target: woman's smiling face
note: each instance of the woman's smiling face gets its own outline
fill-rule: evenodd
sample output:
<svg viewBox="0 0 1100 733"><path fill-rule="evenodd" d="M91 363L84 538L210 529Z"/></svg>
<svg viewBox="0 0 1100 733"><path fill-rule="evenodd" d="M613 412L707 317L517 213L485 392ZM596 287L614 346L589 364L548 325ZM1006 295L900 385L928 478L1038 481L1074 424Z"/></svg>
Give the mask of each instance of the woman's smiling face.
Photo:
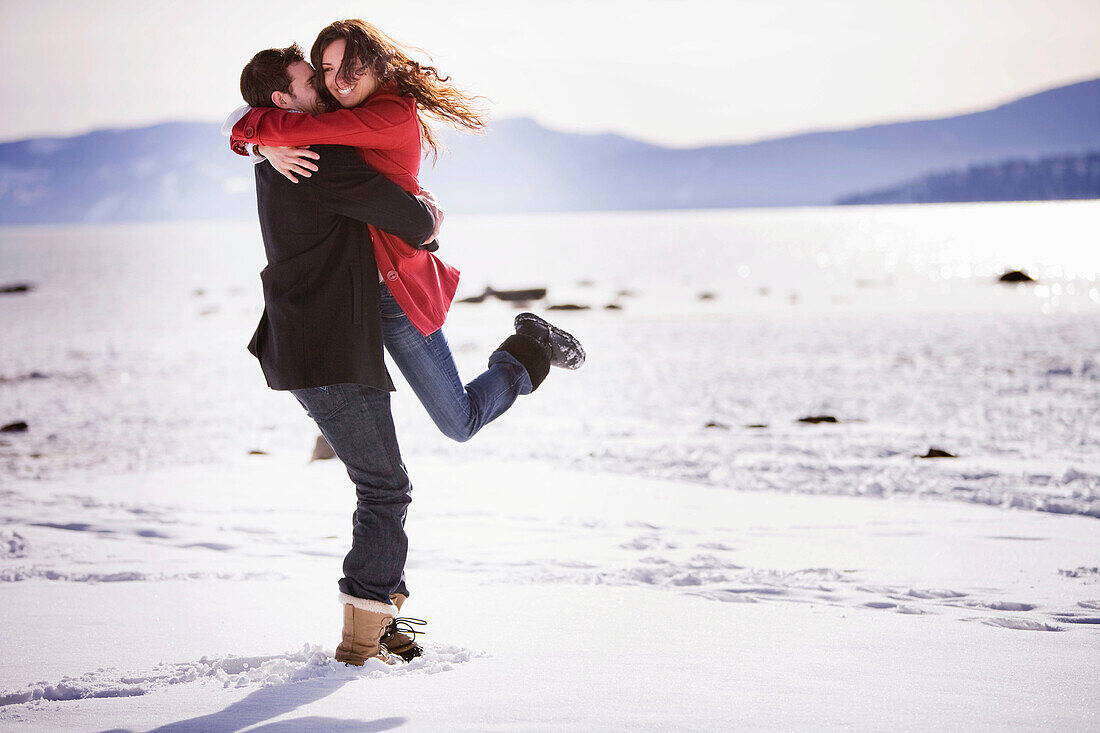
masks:
<svg viewBox="0 0 1100 733"><path fill-rule="evenodd" d="M363 103L378 87L378 81L373 71L365 67L354 83L349 86L347 81L342 78L341 67L346 46L345 40L337 39L327 46L322 52L322 69L326 86L329 91L342 107L347 108L355 107Z"/></svg>

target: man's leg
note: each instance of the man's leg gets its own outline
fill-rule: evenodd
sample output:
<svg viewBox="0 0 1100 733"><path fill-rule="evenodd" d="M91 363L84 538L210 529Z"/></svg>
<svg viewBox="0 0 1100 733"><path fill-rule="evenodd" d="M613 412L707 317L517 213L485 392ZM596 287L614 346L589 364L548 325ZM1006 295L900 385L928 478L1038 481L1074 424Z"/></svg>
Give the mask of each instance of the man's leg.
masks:
<svg viewBox="0 0 1100 733"><path fill-rule="evenodd" d="M357 506L353 516L352 546L343 563L344 576L339 583L343 617L342 639L336 650L335 659L353 665L361 665L382 653L381 640L392 630L397 609L390 596L396 593L407 596L403 572L408 546L404 523L412 486L401 459L391 416L389 393L361 385L340 384L293 391L294 395L308 412L345 466L356 488Z"/></svg>
<svg viewBox="0 0 1100 733"><path fill-rule="evenodd" d="M403 574L408 544L403 525L412 487L400 454L391 416L389 393L362 385L340 384L293 391L294 395L314 420L338 457L343 462L356 489L357 505L353 517L352 546L344 560L340 591L350 596L390 604L391 593L404 589Z"/></svg>
<svg viewBox="0 0 1100 733"><path fill-rule="evenodd" d="M518 396L530 393L545 376L549 366L549 357L535 340L527 337L513 336L491 355L487 370L464 386L460 378L449 346L441 330L425 338L412 324L387 289L381 290L381 313L384 344L402 374L441 431L456 441L467 441L484 426L508 410Z"/></svg>

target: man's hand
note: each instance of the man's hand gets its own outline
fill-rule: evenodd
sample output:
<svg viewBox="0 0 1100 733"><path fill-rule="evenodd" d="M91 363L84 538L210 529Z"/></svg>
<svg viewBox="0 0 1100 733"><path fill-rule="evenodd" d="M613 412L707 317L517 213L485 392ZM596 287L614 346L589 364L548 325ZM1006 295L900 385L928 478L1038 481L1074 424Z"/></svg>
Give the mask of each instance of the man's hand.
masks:
<svg viewBox="0 0 1100 733"><path fill-rule="evenodd" d="M439 248L437 243L433 245L437 239L444 219L444 215L435 196L430 192L422 188L417 197L428 206L433 216L435 223L431 236L423 243L422 248L435 251Z"/></svg>
<svg viewBox="0 0 1100 733"><path fill-rule="evenodd" d="M319 160L319 154L307 149L311 146L297 147L281 147L257 146L258 153L266 158L273 167L292 182L297 183L296 173L308 179L319 168L311 160Z"/></svg>

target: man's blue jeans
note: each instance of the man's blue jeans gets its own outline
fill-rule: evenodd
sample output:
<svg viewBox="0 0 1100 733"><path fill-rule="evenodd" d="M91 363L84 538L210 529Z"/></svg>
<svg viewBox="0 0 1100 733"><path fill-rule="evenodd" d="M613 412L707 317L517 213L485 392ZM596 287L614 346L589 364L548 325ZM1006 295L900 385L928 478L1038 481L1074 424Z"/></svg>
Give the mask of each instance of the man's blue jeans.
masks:
<svg viewBox="0 0 1100 733"><path fill-rule="evenodd" d="M340 590L352 596L388 602L392 593L408 594L403 572L409 543L403 528L412 487L401 457L391 414L389 393L357 384L339 384L292 391L344 464L356 488L357 506L353 516L352 548L344 559ZM525 368L510 354L497 350L490 356L488 369L464 387L442 330L426 337L416 330L387 289L380 285L384 345L437 426L447 436L463 442L508 409L519 395L531 393L531 382Z"/></svg>
<svg viewBox="0 0 1100 733"><path fill-rule="evenodd" d="M408 596L403 574L408 543L404 528L407 507L411 500L411 483L401 458L390 410L390 393L363 385L338 384L291 391L307 411L344 465L356 489L357 505L353 517L352 546L343 563L344 576L339 583L341 592L357 597L389 602L391 593L399 592Z"/></svg>

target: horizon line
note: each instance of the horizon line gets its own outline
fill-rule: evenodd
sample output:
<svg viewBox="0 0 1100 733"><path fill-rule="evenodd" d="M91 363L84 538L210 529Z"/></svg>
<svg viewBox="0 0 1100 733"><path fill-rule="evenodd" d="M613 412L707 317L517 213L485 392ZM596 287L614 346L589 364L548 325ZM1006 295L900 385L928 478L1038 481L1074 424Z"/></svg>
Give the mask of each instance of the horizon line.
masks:
<svg viewBox="0 0 1100 733"><path fill-rule="evenodd" d="M710 148L744 146L793 138L808 135L847 132L897 124L940 121L991 111L1034 96L1087 83L1100 81L1100 77L1091 76L1055 86L1043 87L1030 92L1017 94L991 105L969 108L952 113L923 117L908 117L886 118L843 126L833 126L810 128L793 128L787 131L766 134L761 137L719 140L711 142L684 144L667 143L644 135L633 135L606 128L583 130L551 125L533 115L514 115L492 120L489 127L495 122L530 121L548 131L566 134L588 136L610 135L656 147L674 150L700 150ZM67 133L50 133L28 137L0 137L0 145L4 145L39 140L65 140L101 132L122 132L172 124L220 124L220 120L187 118L173 118L134 123L109 124Z"/></svg>

